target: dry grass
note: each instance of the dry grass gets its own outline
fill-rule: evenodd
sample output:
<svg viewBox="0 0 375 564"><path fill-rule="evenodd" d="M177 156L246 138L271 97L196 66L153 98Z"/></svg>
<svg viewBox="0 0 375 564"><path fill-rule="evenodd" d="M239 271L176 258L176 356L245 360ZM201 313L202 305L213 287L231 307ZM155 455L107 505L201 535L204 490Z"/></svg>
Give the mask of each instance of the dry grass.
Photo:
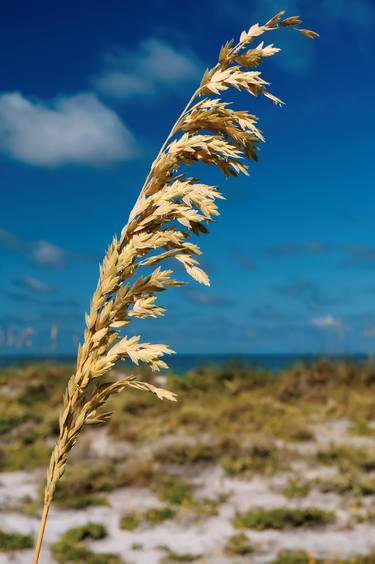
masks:
<svg viewBox="0 0 375 564"><path fill-rule="evenodd" d="M57 484L64 472L68 456L85 425L106 422L111 414L100 411L110 396L130 387L152 392L162 399L176 400L174 394L128 376L115 382L106 380L106 376L119 360L128 358L136 364L145 363L154 370L166 367L163 356L172 352L167 345L141 342L139 335L130 338L120 333L135 318L158 317L164 313L164 308L156 304L156 295L170 286L177 286L181 283L173 279L171 270L163 270L159 265L165 259L173 258L183 265L188 275L200 283L209 285L208 275L200 268L197 257L200 253L199 247L190 241L190 236L208 232L206 225L219 214L215 200L223 198L218 189L201 183L196 179L185 174L185 166L198 162L218 167L227 176L235 176L240 173L249 174L242 158L257 160L258 142L264 139L257 125L257 118L245 111L235 111L220 99L221 93L232 87L256 96L264 95L280 106L282 102L268 91L268 84L256 68L264 58L276 54L280 49L260 42L254 49L248 46L266 32L285 27L296 28L301 23L298 17L283 18L285 12L281 12L263 25L256 24L241 34L239 42L230 41L222 47L217 64L205 72L202 81L173 127L155 160L119 238L114 237L101 265L98 285L92 297L90 310L86 317L86 326L83 343L78 350L76 371L68 382L59 423L59 436L50 460L44 497L45 507L34 562L37 562L44 526ZM313 39L317 34L308 30L298 29L304 35Z"/></svg>

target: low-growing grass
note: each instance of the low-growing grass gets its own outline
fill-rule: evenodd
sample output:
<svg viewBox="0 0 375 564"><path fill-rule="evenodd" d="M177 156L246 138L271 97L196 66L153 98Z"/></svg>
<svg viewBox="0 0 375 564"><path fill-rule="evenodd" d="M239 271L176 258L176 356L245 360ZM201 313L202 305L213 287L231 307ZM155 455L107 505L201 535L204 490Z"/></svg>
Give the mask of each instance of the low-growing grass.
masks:
<svg viewBox="0 0 375 564"><path fill-rule="evenodd" d="M310 492L313 485L312 483L307 481L303 482L291 479L287 484L282 491L283 495L288 499L301 498L305 497Z"/></svg>
<svg viewBox="0 0 375 564"><path fill-rule="evenodd" d="M254 547L248 539L245 533L238 533L231 536L227 541L225 547L225 551L228 555L233 556L233 555L244 556L252 553L255 549Z"/></svg>
<svg viewBox="0 0 375 564"><path fill-rule="evenodd" d="M198 554L188 553L180 553L176 552L168 547L164 546L159 546L160 549L166 552L165 556L160 560L160 564L171 564L175 562L193 562L201 559L202 555Z"/></svg>
<svg viewBox="0 0 375 564"><path fill-rule="evenodd" d="M276 559L272 561L272 564L316 564L320 563L313 555L301 550L302 551L296 550L298 551L282 550L278 555Z"/></svg>
<svg viewBox="0 0 375 564"><path fill-rule="evenodd" d="M121 564L123 561L117 555L109 553L95 553L89 550L84 544L84 540L99 540L107 537L107 531L103 525L96 523L89 523L81 527L73 528L66 531L56 543L52 544L50 548L54 559L60 564L66 564L75 562L82 564Z"/></svg>
<svg viewBox="0 0 375 564"><path fill-rule="evenodd" d="M73 509L78 509L89 506L104 505L108 503L106 498L103 494L111 491L117 487L117 470L111 461L102 460L97 462L72 464L68 469L64 478L60 481L56 490L55 498L55 502L58 506Z"/></svg>
<svg viewBox="0 0 375 564"><path fill-rule="evenodd" d="M176 509L168 506L164 506L162 507L152 507L146 510L144 514L144 518L150 523L154 524L158 524L170 519L173 519L176 514Z"/></svg>
<svg viewBox="0 0 375 564"><path fill-rule="evenodd" d="M37 440L27 443L19 441L14 442L5 446L0 446L0 466L3 471L31 470L42 466L47 463L50 453L50 448L42 439L37 439Z"/></svg>
<svg viewBox="0 0 375 564"><path fill-rule="evenodd" d="M336 465L341 471L346 472L360 471L367 472L375 471L375 457L373 453L364 448L341 445L337 446L332 446L317 452L317 461L322 464L329 465Z"/></svg>
<svg viewBox="0 0 375 564"><path fill-rule="evenodd" d="M119 525L121 529L130 531L134 530L140 525L142 518L141 514L137 512L128 512L123 515L120 519L120 521Z"/></svg>
<svg viewBox="0 0 375 564"><path fill-rule="evenodd" d="M367 420L362 417L352 417L350 431L353 435L366 436L375 436L375 428L372 427Z"/></svg>
<svg viewBox="0 0 375 564"><path fill-rule="evenodd" d="M144 486L149 485L154 476L152 464L148 459L134 457L126 461L115 461L108 459L93 459L88 463L78 462L71 464L68 468L64 478L60 481L56 490L55 501L58 506L68 508L77 509L90 506L101 505L106 505L108 502L104 494L108 493L118 488L131 485Z"/></svg>
<svg viewBox="0 0 375 564"><path fill-rule="evenodd" d="M154 491L160 500L177 506L191 505L193 497L192 494L192 488L190 484L171 476L166 476L161 479L159 483L155 484Z"/></svg>
<svg viewBox="0 0 375 564"><path fill-rule="evenodd" d="M238 455L225 456L221 460L221 464L223 468L228 474L233 476L250 477L255 473L259 473L269 475L279 471L288 469L289 465L289 461L292 455L287 449L282 449L277 447L272 443L265 442L252 445L246 449L244 448L240 449Z"/></svg>
<svg viewBox="0 0 375 564"><path fill-rule="evenodd" d="M29 549L33 547L34 541L32 535L27 535L14 532L6 532L0 529L0 552L14 551L17 550Z"/></svg>
<svg viewBox="0 0 375 564"><path fill-rule="evenodd" d="M257 509L248 511L244 513L237 513L233 520L233 525L237 528L248 528L260 531L268 529L285 529L295 527L310 527L324 525L332 522L336 519L334 513L317 508L312 507L306 508L298 508L279 507L271 509Z"/></svg>
<svg viewBox="0 0 375 564"><path fill-rule="evenodd" d="M279 553L277 557L271 564L375 564L375 552L366 556L362 555L354 556L347 559L333 558L328 558L320 559L315 557L314 554L301 550L293 551L295 550L284 550Z"/></svg>

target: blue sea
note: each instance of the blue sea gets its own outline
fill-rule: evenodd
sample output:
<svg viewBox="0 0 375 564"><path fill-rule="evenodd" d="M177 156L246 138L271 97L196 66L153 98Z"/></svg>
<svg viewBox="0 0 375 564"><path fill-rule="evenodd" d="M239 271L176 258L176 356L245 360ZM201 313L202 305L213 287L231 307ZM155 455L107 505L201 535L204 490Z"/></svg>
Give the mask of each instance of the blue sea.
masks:
<svg viewBox="0 0 375 564"><path fill-rule="evenodd" d="M269 371L276 372L288 368L297 364L309 364L328 355L302 354L225 354L220 355L216 354L177 354L168 358L168 363L171 370L177 374L182 374L190 370L210 366L223 366L231 363L235 363L244 366L252 366ZM0 356L0 368L19 367L35 363L46 362L60 363L70 365L75 365L75 356L33 356L29 357L28 356ZM356 355L336 356L328 356L331 360L339 360L348 359L355 362L361 362L369 359L365 354L354 354Z"/></svg>

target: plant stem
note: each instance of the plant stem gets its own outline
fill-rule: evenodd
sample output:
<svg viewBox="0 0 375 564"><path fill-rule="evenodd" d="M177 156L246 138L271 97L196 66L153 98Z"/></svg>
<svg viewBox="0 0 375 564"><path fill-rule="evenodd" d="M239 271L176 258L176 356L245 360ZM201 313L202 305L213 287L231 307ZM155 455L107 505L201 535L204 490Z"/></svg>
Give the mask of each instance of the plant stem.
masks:
<svg viewBox="0 0 375 564"><path fill-rule="evenodd" d="M38 564L40 552L44 534L47 518L51 502L50 501L46 503L45 503L41 520L37 539L35 549L33 560L33 564Z"/></svg>

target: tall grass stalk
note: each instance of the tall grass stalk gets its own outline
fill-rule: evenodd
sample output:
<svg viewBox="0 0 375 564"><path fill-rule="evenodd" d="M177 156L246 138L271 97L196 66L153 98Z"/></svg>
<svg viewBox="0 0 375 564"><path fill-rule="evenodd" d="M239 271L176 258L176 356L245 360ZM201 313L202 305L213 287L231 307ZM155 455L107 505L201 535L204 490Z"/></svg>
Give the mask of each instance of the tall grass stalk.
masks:
<svg viewBox="0 0 375 564"><path fill-rule="evenodd" d="M170 286L180 286L169 269L162 269L160 265L165 259L175 258L191 277L200 283L209 285L209 278L199 265L197 258L201 252L198 246L190 241L190 236L207 233L207 224L219 215L215 200L223 198L217 187L200 183L196 178L188 176L184 166L199 162L218 167L226 176L236 176L241 173L249 174L243 158L257 160L258 142L265 140L257 125L257 118L246 111L236 111L221 99L221 94L232 87L255 96L263 95L278 105L284 103L268 91L268 84L257 69L263 59L275 55L280 49L257 40L264 33L286 27L294 29L313 40L317 33L297 27L301 22L298 17L284 18L284 12L280 12L264 25L255 24L247 31L243 31L238 42L229 41L220 50L218 61L214 67L205 71L200 84L172 128L153 163L128 220L119 237L114 237L101 264L98 285L92 297L82 344L78 349L76 370L68 383L59 420L59 436L51 456L45 488L43 513L33 563L37 564L49 509L53 499L56 486L64 472L69 454L85 425L107 422L111 414L100 411L110 396L128 388L134 388L154 393L161 399L176 401L175 394L129 375L114 382L105 378L118 361L128 358L136 364L144 363L156 371L167 366L162 357L173 352L167 345L142 342L139 336L127 337L122 334L133 318L161 317L165 310L156 303L157 294Z"/></svg>

